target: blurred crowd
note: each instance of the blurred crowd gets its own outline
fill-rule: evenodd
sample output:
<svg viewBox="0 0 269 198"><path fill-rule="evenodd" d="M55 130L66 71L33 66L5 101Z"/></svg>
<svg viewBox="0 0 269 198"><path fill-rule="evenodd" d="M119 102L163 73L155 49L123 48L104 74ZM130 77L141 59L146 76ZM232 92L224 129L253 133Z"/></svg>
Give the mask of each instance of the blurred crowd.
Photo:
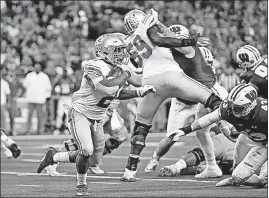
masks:
<svg viewBox="0 0 269 198"><path fill-rule="evenodd" d="M240 81L237 74L241 72L236 65L235 56L237 49L244 44L249 44L258 48L262 54L268 53L267 41L267 1L217 1L213 0L181 1L90 1L53 0L12 1L1 1L1 68L3 68L3 77L8 83L17 85L11 90L12 98L26 96L27 92L24 81L26 76L40 66L42 73L48 76L52 92L46 96L46 104L51 100L57 100L55 88L59 77L65 73L72 77L69 93L70 94L79 88L82 73L81 68L81 62L94 57L93 43L95 39L103 33L112 32L120 32L125 33L123 26L123 19L125 14L132 9L140 9L147 12L151 7L158 11L160 20L166 25L181 24L190 29L191 34L200 33L204 36L210 38L212 44L210 48L215 57L214 65L217 70L217 75L221 83L229 90ZM158 130L165 130L165 119L163 115L159 120L162 126L157 126ZM163 113L166 117L167 112ZM57 118L53 116L52 120Z"/></svg>

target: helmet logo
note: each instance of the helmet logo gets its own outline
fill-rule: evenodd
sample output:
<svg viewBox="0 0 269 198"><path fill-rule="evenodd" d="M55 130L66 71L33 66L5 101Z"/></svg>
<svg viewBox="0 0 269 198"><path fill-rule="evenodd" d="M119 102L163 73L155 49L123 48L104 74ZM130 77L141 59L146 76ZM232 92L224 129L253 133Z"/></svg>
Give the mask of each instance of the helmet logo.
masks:
<svg viewBox="0 0 269 198"><path fill-rule="evenodd" d="M180 33L181 32L181 28L177 26L173 26L175 27L171 27L170 30L175 33Z"/></svg>
<svg viewBox="0 0 269 198"><path fill-rule="evenodd" d="M239 57L242 62L249 62L249 57L247 53L243 53L238 55L240 56Z"/></svg>
<svg viewBox="0 0 269 198"><path fill-rule="evenodd" d="M245 97L251 101L254 101L255 100L257 96L255 91L253 90L249 91L248 93L246 93Z"/></svg>

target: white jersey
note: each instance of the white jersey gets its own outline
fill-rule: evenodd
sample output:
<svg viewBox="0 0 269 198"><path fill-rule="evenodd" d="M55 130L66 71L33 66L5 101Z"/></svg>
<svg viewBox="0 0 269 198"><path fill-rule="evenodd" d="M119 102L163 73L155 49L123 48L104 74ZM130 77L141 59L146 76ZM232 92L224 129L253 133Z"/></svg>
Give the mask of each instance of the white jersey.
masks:
<svg viewBox="0 0 269 198"><path fill-rule="evenodd" d="M88 118L96 120L101 120L104 116L107 109L111 102L115 97L115 95L119 88L119 86L113 87L105 87L99 84L98 84L103 78L108 76L111 72L111 69L109 65L103 61L99 59L91 60L84 62L84 72L81 84L80 89L73 94L72 103L72 107L77 111L84 115ZM85 75L89 75L95 87L91 85L85 78ZM102 89L96 89L97 83L100 88L100 85Z"/></svg>
<svg viewBox="0 0 269 198"><path fill-rule="evenodd" d="M141 23L136 30L132 35L126 38L125 42L127 45L127 49L133 57L134 58L138 57L142 62L143 60L142 66L143 64L143 79L165 72L170 71L179 71L183 72L176 61L174 59L170 50L171 49L156 46L151 42L147 35L147 30L145 26Z"/></svg>

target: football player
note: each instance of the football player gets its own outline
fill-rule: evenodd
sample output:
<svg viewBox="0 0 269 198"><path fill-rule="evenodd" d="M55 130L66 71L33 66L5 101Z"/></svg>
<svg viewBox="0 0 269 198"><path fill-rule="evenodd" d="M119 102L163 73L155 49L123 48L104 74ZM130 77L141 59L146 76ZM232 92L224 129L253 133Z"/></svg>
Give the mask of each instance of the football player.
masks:
<svg viewBox="0 0 269 198"><path fill-rule="evenodd" d="M257 91L253 86L246 84L240 84L232 89L227 99L222 102L218 109L198 119L190 125L186 126L171 134L168 138L170 140L178 140L180 136L184 135L212 124L220 120L225 120L234 125L235 128L240 134L236 142L236 144L233 158L234 170L231 177L220 182L215 186L221 186L238 185L243 184L247 181L261 185L267 181L267 172L265 163L268 157L268 152L267 148L268 140L268 110L267 112L268 104L267 99L257 98ZM254 173L262 167L260 177L254 174Z"/></svg>
<svg viewBox="0 0 269 198"><path fill-rule="evenodd" d="M11 158L11 157L15 158L15 159L19 157L21 153L21 151L16 142L11 139L12 138L7 137L7 136L2 128L0 128L1 132L1 146L3 149L6 156L6 157Z"/></svg>
<svg viewBox="0 0 269 198"><path fill-rule="evenodd" d="M102 157L105 144L102 120L111 101L116 98L119 99L128 99L136 97L143 97L151 92L155 91L153 86L145 85L136 89L129 90L119 86L130 77L130 73L125 71L113 78L109 79L109 77L113 77L114 71L116 72L126 57L126 52L124 42L116 36L112 34L107 34L101 41L101 45L100 58L88 61L84 68L84 72L81 84L80 89L73 94L73 99L71 108L68 109L68 126L73 138L78 146L79 150L79 153L76 159L77 177L76 195L79 196L88 195L88 189L86 180L87 176L87 170L89 169L90 161L94 161L98 165ZM57 151L53 148L49 148L46 152L39 165L37 172L39 173L47 166L53 164L53 156ZM110 87L106 86L111 84L115 85Z"/></svg>
<svg viewBox="0 0 269 198"><path fill-rule="evenodd" d="M187 75L192 78L204 85L214 93L222 99L224 99L228 96L228 92L223 87L218 84L214 71L212 67L213 63L213 56L211 52L207 48L203 47L189 46L190 47L176 48L171 48L172 53L176 61ZM196 135L200 143L200 146L203 151L207 164L207 168L202 173L195 175L195 178L199 178L218 177L222 175L222 172L217 164L216 159L215 161L214 145L209 132L211 127L210 125L209 127L196 131ZM198 107L192 104L188 108L184 108L184 112L172 111L169 117L174 124L183 127L186 122L189 118L191 112L196 111L196 120L209 112L202 104L198 104ZM167 152L174 142L168 142L165 137L159 144L154 153L153 158L150 162L145 169L145 172L149 172L155 169L158 164L159 159ZM171 35L172 32L178 38L190 38L190 34L188 29L184 26L180 25L173 25L168 29L163 25L159 23L160 29L162 29L162 33L165 35ZM168 137L170 132L172 132L176 129L174 127L171 131L168 127L167 131ZM181 122L175 122L174 117L178 117L177 120L181 119ZM171 107L176 104L172 104ZM170 122L168 119L168 123ZM169 29L171 32L170 34Z"/></svg>
<svg viewBox="0 0 269 198"><path fill-rule="evenodd" d="M258 49L250 45L243 45L237 52L236 56L237 62L239 65L244 71L240 76L246 83L250 83L251 85L255 87L259 95L260 96L267 99L268 97L268 65L267 56L266 58L262 58Z"/></svg>
<svg viewBox="0 0 269 198"><path fill-rule="evenodd" d="M125 28L129 35L126 39L127 50L131 55L132 58L139 59L143 66L143 73L142 84L153 84L157 92L154 94L152 93L141 99L138 103L135 125L131 139L131 150L122 180L132 182L136 181L135 176L140 154L145 146L145 141L151 127L153 118L162 102L167 99L173 97L195 102L199 102L205 105L206 107L214 109L221 103L221 99L209 89L200 83L185 74L174 59L170 49L172 47L178 47L195 46L198 40L204 44L208 44L208 40L199 37L186 39L181 39L170 37L165 37L159 33L159 29L156 24L158 19L151 12L147 15L143 12L139 10L133 10L125 15L124 22Z"/></svg>
<svg viewBox="0 0 269 198"><path fill-rule="evenodd" d="M194 174L202 172L206 168L204 163L205 157L203 152L201 148L200 147L196 147L185 155L180 158L177 162L171 165L165 166L164 167L160 169L160 175L163 176L167 176L172 177L170 176L187 175ZM220 133L211 137L214 144L214 148L215 156L217 162L223 173L224 174L231 174L231 172L233 164L233 153L235 146L235 140L231 141L222 133ZM214 128L218 129L218 127Z"/></svg>

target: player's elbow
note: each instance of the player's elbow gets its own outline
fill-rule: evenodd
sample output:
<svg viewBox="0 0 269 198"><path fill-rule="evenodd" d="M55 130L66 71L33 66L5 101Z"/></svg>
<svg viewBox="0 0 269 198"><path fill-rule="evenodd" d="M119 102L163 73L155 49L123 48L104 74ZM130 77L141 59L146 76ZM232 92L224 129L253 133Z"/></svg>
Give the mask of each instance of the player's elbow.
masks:
<svg viewBox="0 0 269 198"><path fill-rule="evenodd" d="M163 47L163 42L161 41L163 41L162 37L158 36L160 35L154 34L156 35L150 35L149 37L152 43L157 46L162 47Z"/></svg>

